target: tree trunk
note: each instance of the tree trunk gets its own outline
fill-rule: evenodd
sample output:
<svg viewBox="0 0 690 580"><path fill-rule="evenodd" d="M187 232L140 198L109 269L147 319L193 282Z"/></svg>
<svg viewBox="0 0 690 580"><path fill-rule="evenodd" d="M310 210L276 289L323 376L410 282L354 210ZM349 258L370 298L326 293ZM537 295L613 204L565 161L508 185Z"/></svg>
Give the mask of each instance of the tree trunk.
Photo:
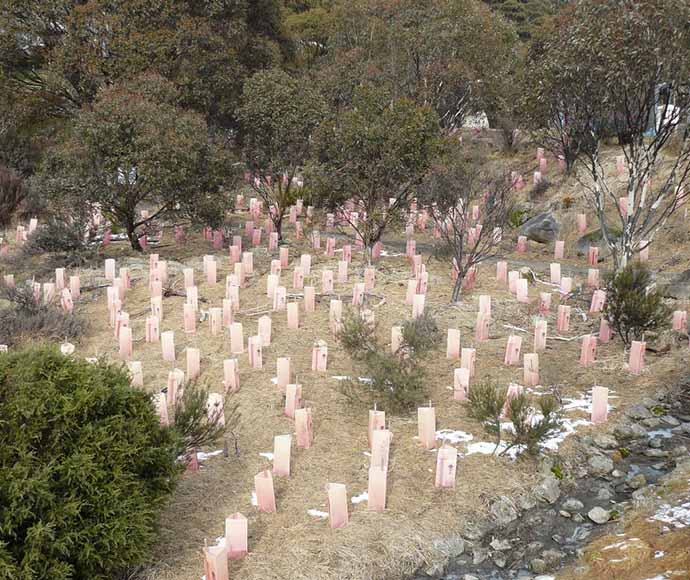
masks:
<svg viewBox="0 0 690 580"><path fill-rule="evenodd" d="M283 215L281 211L280 216L279 216L273 219L273 225L274 223L275 230L278 235L278 242L283 241L282 230Z"/></svg>
<svg viewBox="0 0 690 580"><path fill-rule="evenodd" d="M133 220L127 220L126 225L128 239L129 239L132 249L138 252L142 252L143 250L138 238L134 224Z"/></svg>
<svg viewBox="0 0 690 580"><path fill-rule="evenodd" d="M464 273L458 273L458 276L454 284L452 294L452 302L459 302L462 291L462 285L464 278Z"/></svg>

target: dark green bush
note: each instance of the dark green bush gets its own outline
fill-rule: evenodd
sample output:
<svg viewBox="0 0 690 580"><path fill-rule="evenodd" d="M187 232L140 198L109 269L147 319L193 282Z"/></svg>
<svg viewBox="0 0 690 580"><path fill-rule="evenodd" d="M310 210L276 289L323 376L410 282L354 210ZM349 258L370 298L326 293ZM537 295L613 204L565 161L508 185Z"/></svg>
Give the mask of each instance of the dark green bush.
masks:
<svg viewBox="0 0 690 580"><path fill-rule="evenodd" d="M237 438L236 431L240 418L238 404L226 398L224 402L224 424L216 420L210 420L207 405L209 393L208 385L198 382L186 383L182 395L178 398L174 411L174 429L178 437L179 450L178 455L185 456L192 452L213 444L217 441L227 432L234 438L237 451Z"/></svg>
<svg viewBox="0 0 690 580"><path fill-rule="evenodd" d="M68 313L62 310L58 304L43 304L42 299L37 303L34 299L34 295L31 286L27 284L18 284L15 289L0 283L0 344L12 346L19 344L27 340L52 340L61 341L75 339L82 335L88 326L86 320L77 313Z"/></svg>
<svg viewBox="0 0 690 580"><path fill-rule="evenodd" d="M0 577L12 579L90 579L105 580L147 560L156 538L159 512L174 488L180 467L176 460L180 442L175 432L161 427L149 395L131 387L127 371L103 364L93 364L63 355L54 349L44 348L0 354L0 545Z"/></svg>
<svg viewBox="0 0 690 580"><path fill-rule="evenodd" d="M32 234L22 248L22 256L28 256L50 254L51 262L50 267L76 267L84 265L96 257L96 249L87 227L78 221L74 222L58 219L53 219L39 226Z"/></svg>
<svg viewBox="0 0 690 580"><path fill-rule="evenodd" d="M492 380L488 379L470 387L466 406L468 415L482 424L486 432L496 438L496 452L501 447L501 443L506 442L501 455L518 446L532 456L539 452L541 444L558 430L561 424L561 415L558 402L552 395L538 396L536 404L525 392L509 400L508 409L509 420L513 423L513 431L501 430L501 422L508 420L502 417L507 398L507 388L497 386Z"/></svg>
<svg viewBox="0 0 690 580"><path fill-rule="evenodd" d="M551 182L546 178L542 178L538 183L534 185L532 192L532 197L536 197L535 198L543 196L548 190L551 186Z"/></svg>
<svg viewBox="0 0 690 580"><path fill-rule="evenodd" d="M374 402L388 412L393 414L409 412L425 402L428 396L426 372L422 365L423 358L434 346L438 342L440 334L433 318L426 314L415 320L406 321L402 327L402 342L398 353L391 353L389 348L378 340L376 333L376 327L366 324L357 312L349 312L343 319L343 324L339 336L339 340L352 359L362 365L357 375L366 375L363 379L357 378L339 382L340 391L350 400L371 406Z"/></svg>
<svg viewBox="0 0 690 580"><path fill-rule="evenodd" d="M630 265L607 279L606 300L604 307L604 314L612 327L627 346L634 340L642 340L644 333L655 330L662 326L667 325L671 311L663 302L663 297L656 289L652 289L652 280L649 271L643 267Z"/></svg>

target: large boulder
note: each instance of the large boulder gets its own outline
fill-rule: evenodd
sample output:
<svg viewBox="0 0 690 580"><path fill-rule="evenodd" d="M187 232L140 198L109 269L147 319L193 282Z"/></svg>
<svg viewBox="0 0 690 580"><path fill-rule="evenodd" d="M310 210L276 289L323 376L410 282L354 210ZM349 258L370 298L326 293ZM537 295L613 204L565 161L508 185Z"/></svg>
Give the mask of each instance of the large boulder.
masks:
<svg viewBox="0 0 690 580"><path fill-rule="evenodd" d="M590 246L595 246L599 248L599 257L600 261L611 255L610 249L604 239L601 229L597 229L582 236L576 241L576 251L578 256L587 256ZM620 231L611 229L609 230L614 241L620 237Z"/></svg>
<svg viewBox="0 0 690 580"><path fill-rule="evenodd" d="M551 212L544 212L530 219L521 226L520 235L526 236L530 240L545 244L556 240L562 226Z"/></svg>
<svg viewBox="0 0 690 580"><path fill-rule="evenodd" d="M686 270L678 274L675 274L660 290L664 296L680 300L686 300L690 299L690 270Z"/></svg>

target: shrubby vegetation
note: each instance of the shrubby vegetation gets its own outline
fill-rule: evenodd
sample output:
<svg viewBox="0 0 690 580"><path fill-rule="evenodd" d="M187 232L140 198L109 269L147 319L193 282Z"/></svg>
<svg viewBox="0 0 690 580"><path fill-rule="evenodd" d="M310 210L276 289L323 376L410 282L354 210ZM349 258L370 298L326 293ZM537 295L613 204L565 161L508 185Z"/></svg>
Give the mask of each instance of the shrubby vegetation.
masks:
<svg viewBox="0 0 690 580"><path fill-rule="evenodd" d="M557 432L561 424L560 407L555 397L547 394L533 399L524 392L508 400L506 387L499 387L489 378L470 387L466 405L469 416L482 423L486 432L494 437L496 441L495 452L501 449L500 456L515 448L526 452L531 455L538 454L542 443ZM512 429L501 429L501 423L508 421L512 422Z"/></svg>
<svg viewBox="0 0 690 580"><path fill-rule="evenodd" d="M59 580L78 578L112 578L147 560L156 539L159 513L173 490L184 465L177 458L191 447L212 442L222 435L223 427L208 423L206 408L207 390L189 384L177 413L178 424L170 429L162 427L148 394L131 387L126 369L103 363L94 364L67 356L52 348L34 348L0 355L0 491L0 575L5 578L49 578Z"/></svg>
<svg viewBox="0 0 690 580"><path fill-rule="evenodd" d="M87 321L77 313L68 313L60 308L58 296L56 303L44 304L42 295L37 302L32 286L27 283L19 283L14 287L10 287L0 282L0 344L14 346L28 340L53 340L60 341L77 339L83 334L87 327Z"/></svg>
<svg viewBox="0 0 690 580"><path fill-rule="evenodd" d="M634 340L643 340L645 333L652 332L661 327L668 325L671 311L666 305L660 292L654 287L650 272L643 265L629 265L620 272L612 274L607 280L606 295L606 301L604 305L604 314L615 331L627 346Z"/></svg>
<svg viewBox="0 0 690 580"><path fill-rule="evenodd" d="M377 327L364 320L358 311L350 311L344 318L338 337L342 346L357 365L357 377L340 382L340 390L351 401L370 406L375 403L382 409L392 414L401 414L413 410L427 399L426 381L428 376L423 364L424 360L440 339L440 332L434 319L426 313L416 319L405 321L402 325L402 340L398 351L394 353L377 335Z"/></svg>

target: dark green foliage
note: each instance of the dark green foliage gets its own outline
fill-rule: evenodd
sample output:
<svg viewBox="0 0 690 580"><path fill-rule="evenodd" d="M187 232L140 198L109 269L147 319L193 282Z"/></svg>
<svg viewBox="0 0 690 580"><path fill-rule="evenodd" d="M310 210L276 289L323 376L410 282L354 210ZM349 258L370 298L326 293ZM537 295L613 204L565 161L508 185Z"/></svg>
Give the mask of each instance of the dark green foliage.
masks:
<svg viewBox="0 0 690 580"><path fill-rule="evenodd" d="M18 284L15 289L0 283L0 344L5 344L11 346L19 344L26 340L54 340L63 341L77 338L83 334L87 326L87 322L78 314L65 312L55 304L43 304L42 299L37 303L34 298L33 290L29 284Z"/></svg>
<svg viewBox="0 0 690 580"><path fill-rule="evenodd" d="M423 357L436 346L438 345L442 338L441 334L436 321L428 312L424 311L421 315L414 319L406 320L402 326L402 341L401 348L406 355L410 356Z"/></svg>
<svg viewBox="0 0 690 580"><path fill-rule="evenodd" d="M627 346L634 340L642 340L645 332L653 331L662 326L667 325L671 311L664 303L662 295L655 289L651 288L652 282L651 275L645 267L629 265L617 274L610 276L607 282L607 291L604 313L609 322Z"/></svg>
<svg viewBox="0 0 690 580"><path fill-rule="evenodd" d="M178 398L174 411L174 430L178 437L178 455L184 455L217 442L228 431L233 437L240 417L237 403L229 404L226 398L224 405L224 411L225 423L220 422L220 416L218 412L213 413L214 417L210 420L207 406L209 391L208 387L199 383L187 383L184 388L182 396Z"/></svg>
<svg viewBox="0 0 690 580"><path fill-rule="evenodd" d="M123 227L134 250L142 250L137 238L154 219L193 216L196 207L206 205L207 196L216 195L229 172L226 152L209 139L207 124L200 115L181 109L170 102L175 88L161 77L147 75L141 78L99 91L93 105L81 109L72 128L46 158L38 181L44 195L60 203L69 202L77 210L92 209L97 203L108 220ZM143 219L138 210L143 207L152 207L149 217Z"/></svg>
<svg viewBox="0 0 690 580"><path fill-rule="evenodd" d="M314 135L314 160L307 174L323 206L333 211L341 210L351 199L359 209L360 218L357 224L350 224L362 239L370 257L370 250L392 223L401 222L402 214L408 207L415 194L415 187L422 179L438 149L440 132L436 113L428 106L419 105L407 98L396 98L388 91L372 84L359 86L355 91L351 108L320 124Z"/></svg>
<svg viewBox="0 0 690 580"><path fill-rule="evenodd" d="M485 0L492 8L514 23L517 30L521 38L526 39L530 38L534 30L538 28L544 18L554 14L558 7L565 2L558 0Z"/></svg>
<svg viewBox="0 0 690 580"><path fill-rule="evenodd" d="M237 113L242 128L244 161L257 179L250 184L271 210L270 215L280 239L282 239L282 223L284 215L300 195L300 190L292 181L309 158L312 135L327 113L327 107L319 91L310 84L291 76L282 70L275 69L256 73L245 84L242 97L242 104Z"/></svg>
<svg viewBox="0 0 690 580"><path fill-rule="evenodd" d="M36 255L48 253L62 253L77 257L81 254L95 254L86 235L86 229L82 224L62 219L53 219L39 226L29 238L27 242L22 248L22 252L28 255Z"/></svg>
<svg viewBox="0 0 690 580"><path fill-rule="evenodd" d="M470 388L466 405L468 414L472 418L482 423L486 432L496 438L496 452L504 442L501 456L517 446L531 455L535 455L539 452L541 443L556 432L561 424L561 416L558 401L552 396L548 395L539 397L536 403L523 393L512 398L507 407L507 414L514 428L510 431L501 429L503 411L506 406L507 389L497 385L490 378Z"/></svg>
<svg viewBox="0 0 690 580"><path fill-rule="evenodd" d="M402 329L403 338L399 351L393 354L376 336L376 327L366 323L358 313L349 312L344 318L339 337L341 344L355 362L362 364L357 370L357 378L340 382L340 391L351 400L368 405L375 403L388 412L393 414L406 413L422 404L427 399L426 372L421 365L424 355L428 353L439 340L440 334L433 318L425 314L416 320L404 322Z"/></svg>
<svg viewBox="0 0 690 580"><path fill-rule="evenodd" d="M542 178L533 188L532 193L532 198L539 198L543 196L547 192L551 186L551 182L546 178Z"/></svg>
<svg viewBox="0 0 690 580"><path fill-rule="evenodd" d="M104 364L93 365L48 348L0 354L0 527L0 577L12 579L83 579L108 580L130 567L145 562L156 539L159 511L174 488L180 466L176 461L177 443L175 433L161 427L149 396L130 387L128 374L124 369Z"/></svg>

